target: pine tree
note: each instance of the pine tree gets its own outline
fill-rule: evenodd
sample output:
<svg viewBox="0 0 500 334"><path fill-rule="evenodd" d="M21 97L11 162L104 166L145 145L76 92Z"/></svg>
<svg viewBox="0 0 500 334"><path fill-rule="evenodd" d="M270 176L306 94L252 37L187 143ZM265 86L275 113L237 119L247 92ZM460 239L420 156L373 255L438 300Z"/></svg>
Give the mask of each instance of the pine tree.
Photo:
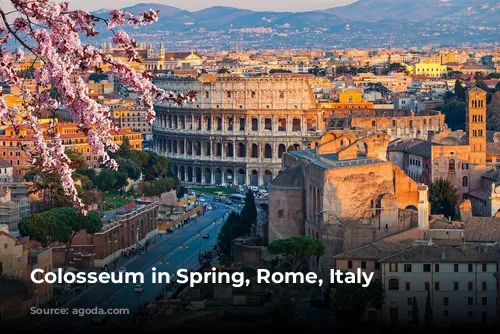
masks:
<svg viewBox="0 0 500 334"><path fill-rule="evenodd" d="M425 316L424 314L425 319L425 323L426 327L432 327L433 323L433 312L431 304L430 290L429 288L426 299Z"/></svg>
<svg viewBox="0 0 500 334"><path fill-rule="evenodd" d="M412 324L416 326L418 326L420 322L419 317L419 311L417 301L415 296L413 297L412 306Z"/></svg>
<svg viewBox="0 0 500 334"><path fill-rule="evenodd" d="M455 84L455 94L456 98L460 101L465 102L466 98L465 91L460 81L456 79Z"/></svg>
<svg viewBox="0 0 500 334"><path fill-rule="evenodd" d="M255 202L255 198L252 190L249 189L246 195L245 202L244 206L241 212L241 224L244 234L250 234L252 226L255 226L257 222L257 211Z"/></svg>

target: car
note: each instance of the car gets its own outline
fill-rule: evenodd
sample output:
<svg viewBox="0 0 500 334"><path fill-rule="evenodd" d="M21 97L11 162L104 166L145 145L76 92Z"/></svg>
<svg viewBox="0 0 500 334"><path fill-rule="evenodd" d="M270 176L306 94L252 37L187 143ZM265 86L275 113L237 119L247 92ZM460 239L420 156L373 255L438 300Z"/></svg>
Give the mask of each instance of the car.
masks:
<svg viewBox="0 0 500 334"><path fill-rule="evenodd" d="M118 270L118 272L122 273L126 272L127 268L126 270L126 267L120 267Z"/></svg>
<svg viewBox="0 0 500 334"><path fill-rule="evenodd" d="M207 233L203 233L202 237L205 239L209 238L209 234Z"/></svg>
<svg viewBox="0 0 500 334"><path fill-rule="evenodd" d="M226 204L231 205L232 203L232 201L228 200L226 200Z"/></svg>
<svg viewBox="0 0 500 334"><path fill-rule="evenodd" d="M200 201L198 202L205 202L205 199L202 197L201 196L198 200Z"/></svg>
<svg viewBox="0 0 500 334"><path fill-rule="evenodd" d="M206 208L208 210L213 210L213 207L211 205L207 205Z"/></svg>
<svg viewBox="0 0 500 334"><path fill-rule="evenodd" d="M135 287L134 291L137 292L143 292L144 288L144 285L142 284L137 284Z"/></svg>

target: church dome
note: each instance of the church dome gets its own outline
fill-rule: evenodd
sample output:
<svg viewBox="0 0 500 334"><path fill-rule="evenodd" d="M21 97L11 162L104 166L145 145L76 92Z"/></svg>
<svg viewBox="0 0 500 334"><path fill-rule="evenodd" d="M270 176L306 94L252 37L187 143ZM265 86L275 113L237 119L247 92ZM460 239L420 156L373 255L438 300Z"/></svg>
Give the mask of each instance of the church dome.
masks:
<svg viewBox="0 0 500 334"><path fill-rule="evenodd" d="M302 164L298 164L280 172L272 182L272 186L280 187L295 188L300 187L301 189L304 185L304 173Z"/></svg>

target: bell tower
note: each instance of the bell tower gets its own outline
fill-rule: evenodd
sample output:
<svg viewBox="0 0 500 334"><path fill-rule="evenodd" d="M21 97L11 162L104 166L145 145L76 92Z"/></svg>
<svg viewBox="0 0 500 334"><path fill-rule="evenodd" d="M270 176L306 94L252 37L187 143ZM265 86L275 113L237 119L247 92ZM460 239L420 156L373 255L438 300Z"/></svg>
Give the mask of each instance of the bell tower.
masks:
<svg viewBox="0 0 500 334"><path fill-rule="evenodd" d="M474 87L467 93L467 110L466 121L467 129L466 127L469 142L470 152L470 163L477 165L486 165L486 92L478 87Z"/></svg>

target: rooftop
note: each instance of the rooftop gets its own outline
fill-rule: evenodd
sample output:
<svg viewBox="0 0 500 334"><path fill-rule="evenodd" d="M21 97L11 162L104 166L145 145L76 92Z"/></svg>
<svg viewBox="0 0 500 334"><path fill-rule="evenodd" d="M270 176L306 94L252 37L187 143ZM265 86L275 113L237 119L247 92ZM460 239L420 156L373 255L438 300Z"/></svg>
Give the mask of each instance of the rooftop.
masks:
<svg viewBox="0 0 500 334"><path fill-rule="evenodd" d="M388 152L396 152L394 151L406 152L418 156L430 158L433 145L439 145L428 141L417 139L411 139L413 140L396 141L392 143L388 149Z"/></svg>
<svg viewBox="0 0 500 334"><path fill-rule="evenodd" d="M325 170L329 169L346 167L351 166L372 164L384 162L382 160L371 158L367 158L364 156L358 156L358 158L349 160L338 160L337 154L335 153L321 155L315 154L314 150L310 149L305 150L289 151L287 153L298 159L306 159L311 164Z"/></svg>
<svg viewBox="0 0 500 334"><path fill-rule="evenodd" d="M400 243L391 241L386 241L382 240L365 246L360 247L344 253L338 255L333 257L340 259L369 259L376 260L384 258L389 256L393 254L401 252L408 248L408 247Z"/></svg>
<svg viewBox="0 0 500 334"><path fill-rule="evenodd" d="M466 241L473 242L500 242L500 219L493 217L469 217L465 223L464 232L465 237Z"/></svg>

